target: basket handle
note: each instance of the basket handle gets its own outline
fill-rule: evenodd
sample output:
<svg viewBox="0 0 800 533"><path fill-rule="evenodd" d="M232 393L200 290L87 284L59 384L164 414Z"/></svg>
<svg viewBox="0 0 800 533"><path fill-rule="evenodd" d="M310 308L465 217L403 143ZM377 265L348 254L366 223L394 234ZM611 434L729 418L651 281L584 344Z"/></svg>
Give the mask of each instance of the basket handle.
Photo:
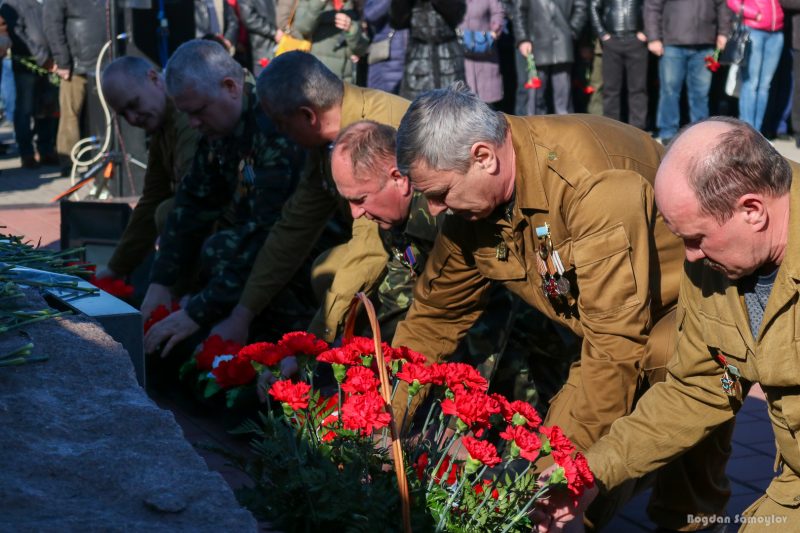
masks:
<svg viewBox="0 0 800 533"><path fill-rule="evenodd" d="M410 512L410 500L408 484L405 470L402 447L399 438L399 433L392 408L390 383L384 357L381 346L381 338L379 325L373 304L363 292L358 292L351 302L348 312L348 316L344 330L344 340L346 341L352 338L355 324L355 319L361 303L366 310L372 332L381 388L381 394L388 408L391 419L390 426L394 467L397 479L402 511L403 529L405 533L411 533Z"/></svg>

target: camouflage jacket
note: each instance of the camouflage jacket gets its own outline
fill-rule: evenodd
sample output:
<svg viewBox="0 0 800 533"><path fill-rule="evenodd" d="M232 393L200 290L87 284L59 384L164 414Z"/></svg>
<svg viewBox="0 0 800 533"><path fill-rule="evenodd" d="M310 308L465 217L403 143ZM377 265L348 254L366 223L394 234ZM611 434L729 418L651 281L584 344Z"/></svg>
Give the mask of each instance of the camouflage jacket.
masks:
<svg viewBox="0 0 800 533"><path fill-rule="evenodd" d="M270 228L279 215L281 208L296 187L296 177L293 171L296 149L287 139L278 133L274 125L263 113L258 104L253 77L247 73L243 91L241 117L232 134L216 141L201 136L191 170L181 183L176 193L174 207L168 218L151 274L151 281L172 287L198 260L203 242L216 226L235 229L241 243L252 244L253 239L264 240ZM208 281L204 288L191 298L186 310L195 321L204 325L209 325L231 311L226 306L216 305L230 289L225 276L217 276Z"/></svg>
<svg viewBox="0 0 800 533"><path fill-rule="evenodd" d="M408 309L413 299L413 288L418 276L422 271L444 216L440 215L435 217L430 214L426 200L420 192L415 192L411 202L409 216L404 226L380 231L381 237L389 256L386 273L377 289L377 296L380 304L379 319L382 324L401 318Z"/></svg>

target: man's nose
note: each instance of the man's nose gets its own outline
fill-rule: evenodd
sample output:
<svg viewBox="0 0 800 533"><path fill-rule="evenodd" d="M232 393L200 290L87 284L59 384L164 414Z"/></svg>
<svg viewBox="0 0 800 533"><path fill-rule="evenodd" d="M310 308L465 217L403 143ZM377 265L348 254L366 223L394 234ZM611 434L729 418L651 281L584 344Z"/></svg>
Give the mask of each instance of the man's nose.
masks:
<svg viewBox="0 0 800 533"><path fill-rule="evenodd" d="M687 247L685 250L685 254L688 262L695 262L704 259L706 256L703 251L699 248L695 247L693 248Z"/></svg>
<svg viewBox="0 0 800 533"><path fill-rule="evenodd" d="M351 215L353 219L356 219L363 216L365 213L365 211L361 206L355 205L351 203L350 206L351 211Z"/></svg>

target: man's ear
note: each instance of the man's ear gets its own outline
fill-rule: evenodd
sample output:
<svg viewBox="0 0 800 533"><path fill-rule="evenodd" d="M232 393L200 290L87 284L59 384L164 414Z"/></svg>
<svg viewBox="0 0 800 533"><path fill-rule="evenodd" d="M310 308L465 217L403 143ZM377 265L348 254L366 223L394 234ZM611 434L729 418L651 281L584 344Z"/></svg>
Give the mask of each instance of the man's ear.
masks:
<svg viewBox="0 0 800 533"><path fill-rule="evenodd" d="M313 108L309 106L302 106L298 108L297 112L303 119L307 121L310 126L314 126L318 124L319 120L319 116Z"/></svg>
<svg viewBox="0 0 800 533"><path fill-rule="evenodd" d="M398 187L403 197L412 193L412 188L410 180L407 176L402 174L397 167L392 167L390 171L390 176L394 184Z"/></svg>
<svg viewBox="0 0 800 533"><path fill-rule="evenodd" d="M241 84L234 79L230 77L225 77L222 81L222 90L224 91L232 97L237 100L241 98L242 90Z"/></svg>
<svg viewBox="0 0 800 533"><path fill-rule="evenodd" d="M756 231L760 231L766 227L769 218L763 196L756 193L749 193L740 197L736 204L737 210L744 218L745 222L749 224Z"/></svg>
<svg viewBox="0 0 800 533"><path fill-rule="evenodd" d="M472 145L470 152L472 159L473 165L477 165L484 171L490 174L494 174L498 168L497 154L496 152L497 148L491 143L483 141L478 141Z"/></svg>

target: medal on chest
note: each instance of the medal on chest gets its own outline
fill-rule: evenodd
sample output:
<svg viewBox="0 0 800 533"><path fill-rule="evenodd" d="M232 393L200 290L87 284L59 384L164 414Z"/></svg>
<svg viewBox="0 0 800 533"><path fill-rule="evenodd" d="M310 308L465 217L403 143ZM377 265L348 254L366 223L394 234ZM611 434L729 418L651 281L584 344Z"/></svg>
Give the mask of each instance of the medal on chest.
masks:
<svg viewBox="0 0 800 533"><path fill-rule="evenodd" d="M537 269L542 278L542 289L546 297L552 301L557 301L563 299L571 300L571 295L570 293L571 285L568 279L564 275L565 269L557 250L553 247L551 237L549 223L535 228L538 244L538 248L535 253L537 265Z"/></svg>
<svg viewBox="0 0 800 533"><path fill-rule="evenodd" d="M715 360L725 369L723 375L720 379L723 391L727 396L734 397L740 400L742 399L742 388L740 380L741 376L740 372L737 367L728 363L724 355L719 350L715 350L714 355Z"/></svg>

